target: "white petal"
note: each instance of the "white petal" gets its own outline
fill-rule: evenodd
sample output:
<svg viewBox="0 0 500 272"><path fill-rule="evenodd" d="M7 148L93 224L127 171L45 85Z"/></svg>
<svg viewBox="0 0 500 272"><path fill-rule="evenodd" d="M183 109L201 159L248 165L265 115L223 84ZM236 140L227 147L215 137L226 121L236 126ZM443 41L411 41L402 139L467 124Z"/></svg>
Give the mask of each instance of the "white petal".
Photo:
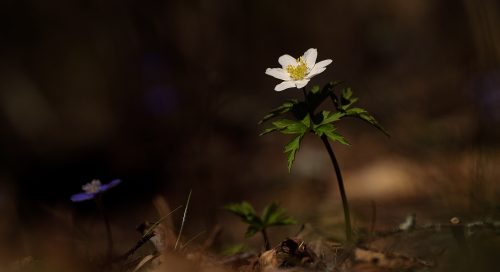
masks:
<svg viewBox="0 0 500 272"><path fill-rule="evenodd" d="M327 69L325 67L319 68L314 67L312 71L305 77L307 78L311 78L321 73Z"/></svg>
<svg viewBox="0 0 500 272"><path fill-rule="evenodd" d="M320 68L325 67L333 62L332 61L331 59L327 59L322 61L321 61L317 63L316 63L314 67Z"/></svg>
<svg viewBox="0 0 500 272"><path fill-rule="evenodd" d="M267 68L265 73L268 75L269 75L278 79L285 80L289 80L291 79L288 73L284 69L278 68Z"/></svg>
<svg viewBox="0 0 500 272"><path fill-rule="evenodd" d="M313 48L310 48L305 52L303 56L305 60L305 62L308 68L313 68L317 58L317 49Z"/></svg>
<svg viewBox="0 0 500 272"><path fill-rule="evenodd" d="M277 91L282 91L289 88L295 87L295 85L294 81L285 81L281 83L277 85L276 85L274 90Z"/></svg>
<svg viewBox="0 0 500 272"><path fill-rule="evenodd" d="M294 81L296 87L300 89L301 88L305 87L308 84L309 80L310 79L301 79L303 80Z"/></svg>
<svg viewBox="0 0 500 272"><path fill-rule="evenodd" d="M332 61L331 59L327 59L317 63L316 64L311 70L307 76L309 78L310 78L324 71L326 66L332 63Z"/></svg>
<svg viewBox="0 0 500 272"><path fill-rule="evenodd" d="M289 55L286 54L279 57L278 62L283 66L281 67L285 68L289 65L297 66L297 62L296 59Z"/></svg>

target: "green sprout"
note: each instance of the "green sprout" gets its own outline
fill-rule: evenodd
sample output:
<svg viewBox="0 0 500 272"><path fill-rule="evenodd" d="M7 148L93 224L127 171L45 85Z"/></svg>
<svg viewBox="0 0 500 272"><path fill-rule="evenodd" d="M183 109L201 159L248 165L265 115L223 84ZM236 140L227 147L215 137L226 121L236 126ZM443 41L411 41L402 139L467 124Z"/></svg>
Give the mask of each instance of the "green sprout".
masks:
<svg viewBox="0 0 500 272"><path fill-rule="evenodd" d="M349 87L343 88L336 95L336 88L342 83L338 82L330 82L322 88L314 85L308 92L305 87L312 77L324 71L331 62L329 59L316 63L317 49L311 48L305 52L302 57L295 59L288 55L281 56L278 61L284 68L268 68L265 73L284 81L275 87L275 91L281 91L288 88L294 88L301 89L304 95L304 102L295 99L286 101L280 106L273 110L258 123L261 124L271 119L288 114L294 119L278 119L273 121L270 127L264 130L260 135L264 135L272 132L293 135L292 141L285 145L284 151L287 155L288 169L290 171L301 143L306 134L313 133L321 139L330 157L336 174L343 207L347 241L352 242L352 231L348 201L339 165L332 147L329 141L338 142L345 145L349 145L346 139L337 131L335 123L346 117L352 117L363 120L389 136L386 130L365 109L354 106L358 100ZM328 99L333 105L333 111L317 109ZM306 70L300 70L305 64ZM299 76L298 70L302 71Z"/></svg>
<svg viewBox="0 0 500 272"><path fill-rule="evenodd" d="M273 226L280 226L296 224L296 221L285 213L284 209L280 208L275 202L265 207L261 216L257 215L254 209L250 203L243 201L245 202L228 204L224 208L242 219L248 226L245 237L249 238L259 232L261 233L264 240L266 250L271 250L270 243L267 233L267 228Z"/></svg>
<svg viewBox="0 0 500 272"><path fill-rule="evenodd" d="M234 244L236 245L232 245L225 248L221 253L224 256L232 256L238 254L243 253L249 250L249 248L244 244Z"/></svg>

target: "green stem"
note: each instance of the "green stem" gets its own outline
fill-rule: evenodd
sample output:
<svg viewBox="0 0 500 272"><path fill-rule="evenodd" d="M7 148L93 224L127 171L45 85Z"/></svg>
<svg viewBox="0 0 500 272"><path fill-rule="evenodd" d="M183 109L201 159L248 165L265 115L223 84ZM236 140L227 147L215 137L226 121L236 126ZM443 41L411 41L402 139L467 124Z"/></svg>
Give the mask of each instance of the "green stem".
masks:
<svg viewBox="0 0 500 272"><path fill-rule="evenodd" d="M339 190L341 197L343 207L345 223L346 227L346 238L348 242L352 242L352 230L350 218L350 212L347 198L344 186L344 184L339 164L337 160L333 150L330 144L326 135L321 135L321 139L325 146L332 162L336 174ZM307 92L305 88L302 89L309 112L311 123L313 119L314 113L310 108L307 98Z"/></svg>
<svg viewBox="0 0 500 272"><path fill-rule="evenodd" d="M264 227L261 231L261 233L263 237L265 244L265 246L266 250L270 250L271 249L270 244L270 242L265 228Z"/></svg>
<svg viewBox="0 0 500 272"><path fill-rule="evenodd" d="M329 155L335 170L336 175L338 183L339 190L341 197L343 208L346 227L346 238L348 242L352 242L352 230L350 218L350 212L347 198L344 186L344 184L339 164L337 160L335 155L326 135L322 135L321 138Z"/></svg>

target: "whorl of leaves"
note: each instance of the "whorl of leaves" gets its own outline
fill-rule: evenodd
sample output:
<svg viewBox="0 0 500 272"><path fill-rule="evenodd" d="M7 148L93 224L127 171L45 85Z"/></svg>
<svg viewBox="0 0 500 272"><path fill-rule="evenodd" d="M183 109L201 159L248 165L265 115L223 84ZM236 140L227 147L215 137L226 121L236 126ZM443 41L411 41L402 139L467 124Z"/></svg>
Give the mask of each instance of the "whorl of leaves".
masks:
<svg viewBox="0 0 500 272"><path fill-rule="evenodd" d="M339 133L338 133L334 124L345 117L352 117L360 119L370 124L388 136L388 132L379 124L377 120L364 109L359 107L352 107L359 99L354 97L351 88L347 87L340 90L339 97L335 93L335 87L342 83L339 82L331 82L321 89L316 85L305 95L305 101L293 100L288 100L280 106L274 109L261 120L259 124L266 122L274 118L280 117L286 114L291 115L294 119L288 119L282 118L271 122L271 127L265 129L260 135L264 135L273 132L278 132L293 135L292 140L284 146L284 151L287 155L288 169L290 171L301 143L306 133L311 132L320 137L325 136L332 141L341 143L345 145L349 145L346 139ZM327 100L331 100L335 111L322 110L316 113L317 108Z"/></svg>

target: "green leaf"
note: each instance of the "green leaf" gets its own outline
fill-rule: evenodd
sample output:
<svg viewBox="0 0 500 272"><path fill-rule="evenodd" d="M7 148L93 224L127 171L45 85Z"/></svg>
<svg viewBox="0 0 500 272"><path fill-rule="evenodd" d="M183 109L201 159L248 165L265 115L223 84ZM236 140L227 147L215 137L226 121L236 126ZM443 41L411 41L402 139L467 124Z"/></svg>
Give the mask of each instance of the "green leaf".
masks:
<svg viewBox="0 0 500 272"><path fill-rule="evenodd" d="M286 101L280 106L274 109L261 120L260 119L259 124L261 124L265 122L270 119L288 112L299 102L296 100L289 100L287 101Z"/></svg>
<svg viewBox="0 0 500 272"><path fill-rule="evenodd" d="M304 133L308 130L309 122L305 123L304 120L300 121L296 121L287 119L282 119L275 121L272 123L273 127L268 128L263 131L260 135L264 135L275 131L279 131L284 134L300 134Z"/></svg>
<svg viewBox="0 0 500 272"><path fill-rule="evenodd" d="M261 216L256 215L252 205L244 201L240 203L235 203L224 206L225 209L240 217L244 222L248 224L247 231L246 229L245 237L250 237L263 230L271 226L286 225L295 224L296 222L294 219L286 215L284 210L280 208L277 204L273 203L265 207L263 211Z"/></svg>
<svg viewBox="0 0 500 272"><path fill-rule="evenodd" d="M308 126L302 121L301 120L300 122L288 120L292 122L289 122L285 127L280 130L283 134L302 134L306 132L308 128Z"/></svg>
<svg viewBox="0 0 500 272"><path fill-rule="evenodd" d="M350 145L347 141L341 134L337 133L335 128L332 123L328 123L316 127L314 130L315 134L321 137L323 135L327 136L330 140L334 141L339 142L345 145Z"/></svg>
<svg viewBox="0 0 500 272"><path fill-rule="evenodd" d="M235 255L239 253L242 253L249 250L249 248L244 244L234 244L236 245L229 246L224 249L221 253L222 255L227 256L231 256Z"/></svg>
<svg viewBox="0 0 500 272"><path fill-rule="evenodd" d="M299 134L292 141L285 146L285 152L288 158L288 168L289 172L295 158L295 155L299 148L301 140L305 134L309 131L311 123L310 120L309 115L306 115L302 120L298 121L291 120L287 119L283 119L277 120L272 123L273 127L266 129L260 134L263 135L274 131L278 131L284 134Z"/></svg>
<svg viewBox="0 0 500 272"><path fill-rule="evenodd" d="M301 120L306 116L309 114L309 110L308 105L304 102L302 101L297 103L292 107L291 111L293 115L297 120Z"/></svg>
<svg viewBox="0 0 500 272"><path fill-rule="evenodd" d="M259 232L264 228L262 224L252 224L250 225L249 225L245 234L245 237L248 238L254 235Z"/></svg>
<svg viewBox="0 0 500 272"><path fill-rule="evenodd" d="M284 134L293 134L304 133L309 128L303 124L303 122L296 121L287 119L281 119L276 121L272 122L273 127L265 129L260 135L262 135L275 131L279 131L283 133Z"/></svg>
<svg viewBox="0 0 500 272"><path fill-rule="evenodd" d="M346 139L340 134L334 131L328 131L324 133L330 140L339 142L340 143L346 145L350 145Z"/></svg>
<svg viewBox="0 0 500 272"><path fill-rule="evenodd" d="M318 85L314 85L310 90L310 92L314 94L319 92L320 91L320 87Z"/></svg>
<svg viewBox="0 0 500 272"><path fill-rule="evenodd" d="M279 207L276 203L272 203L264 208L261 218L265 225L273 224L271 223L276 220L275 216L277 215L279 211Z"/></svg>
<svg viewBox="0 0 500 272"><path fill-rule="evenodd" d="M309 128L311 124L310 117L311 116L307 115L301 120L300 119L300 123L306 128L303 132L305 133L308 128Z"/></svg>
<svg viewBox="0 0 500 272"><path fill-rule="evenodd" d="M284 151L287 155L288 167L289 172L291 171L291 167L295 159L296 152L297 152L300 147L300 143L304 135L305 134L300 134L294 138L286 145L285 146Z"/></svg>
<svg viewBox="0 0 500 272"><path fill-rule="evenodd" d="M225 209L229 211L241 218L243 222L247 223L249 225L246 232L245 236L248 237L252 236L256 233L262 230L264 226L260 217L256 213L251 204L245 201L244 201L240 203L232 203L224 206L224 210Z"/></svg>
<svg viewBox="0 0 500 272"><path fill-rule="evenodd" d="M334 88L338 85L342 83L343 82L334 81L336 82L331 82L327 84L321 89L317 86L313 86L309 93L307 95L307 99L308 107L310 112L314 112L328 97L334 96Z"/></svg>
<svg viewBox="0 0 500 272"><path fill-rule="evenodd" d="M273 125L279 129L284 129L289 126L293 125L297 123L297 121L286 119L282 119L272 122Z"/></svg>
<svg viewBox="0 0 500 272"><path fill-rule="evenodd" d="M352 89L349 87L342 90L342 98L343 98L347 100L351 99L351 98L353 94Z"/></svg>
<svg viewBox="0 0 500 272"><path fill-rule="evenodd" d="M263 136L264 135L275 131L279 129L276 127L271 127L269 128L268 128L263 131L259 134L259 136Z"/></svg>
<svg viewBox="0 0 500 272"><path fill-rule="evenodd" d="M383 128L373 116L368 113L369 112L364 109L360 108L351 108L346 111L346 116L349 116L358 118L369 123L382 132L388 137L390 137L390 135L385 128Z"/></svg>
<svg viewBox="0 0 500 272"><path fill-rule="evenodd" d="M335 87L343 83L344 82L338 81L334 81L330 82L324 86L322 92L326 93L328 97L330 97L332 101L332 102L337 110L340 109L339 101L338 101L337 97L334 92L335 91Z"/></svg>
<svg viewBox="0 0 500 272"><path fill-rule="evenodd" d="M344 81L332 81L328 83L322 88L325 89L326 89L330 91L333 91L335 87L344 83Z"/></svg>
<svg viewBox="0 0 500 272"><path fill-rule="evenodd" d="M333 113L328 111L322 111L322 116L323 118L320 124L325 124L334 122L340 120L344 115L345 114L341 112L337 112Z"/></svg>
<svg viewBox="0 0 500 272"><path fill-rule="evenodd" d="M331 90L325 88L321 89L317 86L315 86L316 88L311 89L311 90L307 95L307 103L309 108L308 111L314 112L319 105L320 105L328 98L330 93L331 93Z"/></svg>
<svg viewBox="0 0 500 272"><path fill-rule="evenodd" d="M348 88L343 89L341 93L341 97L340 101L341 105L340 106L341 110L345 111L355 103L359 100L357 99L359 98L353 97L353 93L351 88L348 87Z"/></svg>
<svg viewBox="0 0 500 272"><path fill-rule="evenodd" d="M296 224L296 221L292 218L286 215L284 209L280 208L276 203L273 203L265 207L261 217L263 223L265 227L272 226L287 225Z"/></svg>
<svg viewBox="0 0 500 272"><path fill-rule="evenodd" d="M245 201L244 201L240 203L232 203L224 206L224 210L225 209L231 212L241 218L245 223L250 224L257 224L261 222L259 217L255 212L251 204Z"/></svg>
<svg viewBox="0 0 500 272"><path fill-rule="evenodd" d="M245 201L244 201L240 203L233 203L225 205L224 208L225 209L229 211L238 215L244 215L251 214L255 214L255 212L251 204Z"/></svg>

